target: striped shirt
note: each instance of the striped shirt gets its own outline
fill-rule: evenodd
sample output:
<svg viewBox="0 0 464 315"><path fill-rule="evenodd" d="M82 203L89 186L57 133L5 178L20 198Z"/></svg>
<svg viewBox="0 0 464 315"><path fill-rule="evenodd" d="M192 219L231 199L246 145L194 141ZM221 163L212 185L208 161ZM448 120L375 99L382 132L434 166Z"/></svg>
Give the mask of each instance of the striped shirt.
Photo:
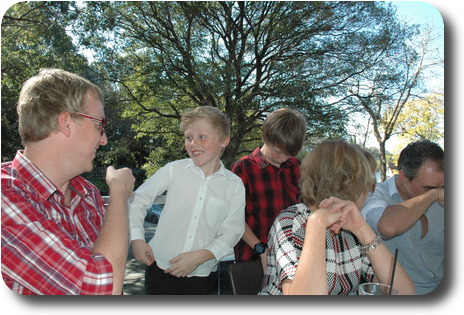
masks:
<svg viewBox="0 0 464 315"><path fill-rule="evenodd" d="M267 258L267 266L260 294L281 295L282 291L281 283L286 279L293 280L304 243L306 228L306 222L311 212L304 204L297 204L283 211L276 219L271 229L268 242L269 250ZM367 257L363 258L360 252L361 245L355 236L350 232L342 230L338 235L332 235L328 229L326 235L326 260L329 295L342 295L355 294L360 283L371 282L374 278L373 268Z"/></svg>
<svg viewBox="0 0 464 315"><path fill-rule="evenodd" d="M12 162L2 163L1 174L2 199L1 204L1 269L3 278L8 287L18 294L63 295L94 294L111 294L113 285L111 263L101 255L92 255L92 249L102 227L104 216L103 200L97 188L82 177L76 177L70 181L71 197L70 207L64 204L64 196L48 178L29 160L19 151Z"/></svg>
<svg viewBox="0 0 464 315"><path fill-rule="evenodd" d="M300 193L299 182L300 174L299 169L300 161L294 157L290 157L278 168L270 164L265 158L258 147L249 155L242 158L235 162L231 170L241 178L245 186L246 192L246 200L245 221L256 236L263 242L267 242L269 231L277 215L283 210L297 203ZM235 258L240 261L257 260L259 258L250 247L242 239L235 247Z"/></svg>

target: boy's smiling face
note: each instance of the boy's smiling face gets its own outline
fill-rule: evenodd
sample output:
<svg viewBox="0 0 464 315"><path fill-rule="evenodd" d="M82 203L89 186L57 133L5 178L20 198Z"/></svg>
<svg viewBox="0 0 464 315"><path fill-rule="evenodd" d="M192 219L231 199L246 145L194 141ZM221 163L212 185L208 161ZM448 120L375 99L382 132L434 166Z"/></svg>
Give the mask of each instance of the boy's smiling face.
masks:
<svg viewBox="0 0 464 315"><path fill-rule="evenodd" d="M185 144L185 148L189 156L193 161L195 165L200 167L206 175L204 176L209 176L218 170L220 166L219 160L225 148L229 143L231 137L227 137L224 139L220 139L218 133L207 119L198 119L185 127L184 134Z"/></svg>

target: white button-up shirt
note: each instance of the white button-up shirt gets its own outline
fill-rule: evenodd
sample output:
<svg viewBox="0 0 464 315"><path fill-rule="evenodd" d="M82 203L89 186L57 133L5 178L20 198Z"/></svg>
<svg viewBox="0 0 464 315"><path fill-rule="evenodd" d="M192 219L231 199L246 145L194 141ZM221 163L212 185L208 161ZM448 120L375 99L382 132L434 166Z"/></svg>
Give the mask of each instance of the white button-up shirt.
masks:
<svg viewBox="0 0 464 315"><path fill-rule="evenodd" d="M170 267L169 261L180 253L206 249L212 252L215 258L204 263L188 276L206 276L217 269L217 263L220 259L233 253L233 248L243 235L245 226L244 210L245 204L245 189L241 179L224 167L222 163L220 169L215 173L206 178L200 167L195 166L190 158L169 163L160 169L134 192L133 196L129 203L130 232L131 240L145 239L145 233L143 225L147 210L152 204L156 197L167 191L165 204L158 223L154 237L148 242L153 250L157 265L162 269L166 269Z"/></svg>

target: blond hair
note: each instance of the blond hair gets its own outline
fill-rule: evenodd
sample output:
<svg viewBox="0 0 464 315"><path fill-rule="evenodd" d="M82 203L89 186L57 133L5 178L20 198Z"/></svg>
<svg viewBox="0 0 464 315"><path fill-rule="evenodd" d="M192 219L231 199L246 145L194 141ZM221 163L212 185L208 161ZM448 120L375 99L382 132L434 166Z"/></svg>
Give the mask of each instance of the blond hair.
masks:
<svg viewBox="0 0 464 315"><path fill-rule="evenodd" d="M357 145L348 143L342 140L329 140L323 142L314 148L303 160L300 167L301 179L301 192L303 202L308 206L318 206L322 200L331 196L356 202L368 191L375 187L375 181L376 161L372 154Z"/></svg>
<svg viewBox="0 0 464 315"><path fill-rule="evenodd" d="M181 118L181 126L182 130L185 130L187 126L195 122L200 119L205 119L211 124L218 134L222 142L225 138L230 136L230 122L226 114L219 109L215 107L209 106L201 106L194 109L183 114Z"/></svg>
<svg viewBox="0 0 464 315"><path fill-rule="evenodd" d="M87 80L75 74L59 69L41 69L37 75L29 79L24 83L19 96L17 107L17 111L19 118L19 131L23 144L30 142L36 142L46 138L54 131L58 129L58 115L63 112L84 112L83 103L86 93L92 90L103 104L103 95L99 87Z"/></svg>

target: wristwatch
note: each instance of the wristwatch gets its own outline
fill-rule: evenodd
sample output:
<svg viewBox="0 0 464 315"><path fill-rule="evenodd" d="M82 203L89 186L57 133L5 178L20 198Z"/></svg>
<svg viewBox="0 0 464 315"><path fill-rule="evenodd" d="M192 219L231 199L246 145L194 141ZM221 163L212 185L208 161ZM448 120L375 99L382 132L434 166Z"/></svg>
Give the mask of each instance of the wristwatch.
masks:
<svg viewBox="0 0 464 315"><path fill-rule="evenodd" d="M261 242L259 243L258 243L254 246L253 251L258 255L260 255L265 252L265 251L267 247L267 245L265 243Z"/></svg>

